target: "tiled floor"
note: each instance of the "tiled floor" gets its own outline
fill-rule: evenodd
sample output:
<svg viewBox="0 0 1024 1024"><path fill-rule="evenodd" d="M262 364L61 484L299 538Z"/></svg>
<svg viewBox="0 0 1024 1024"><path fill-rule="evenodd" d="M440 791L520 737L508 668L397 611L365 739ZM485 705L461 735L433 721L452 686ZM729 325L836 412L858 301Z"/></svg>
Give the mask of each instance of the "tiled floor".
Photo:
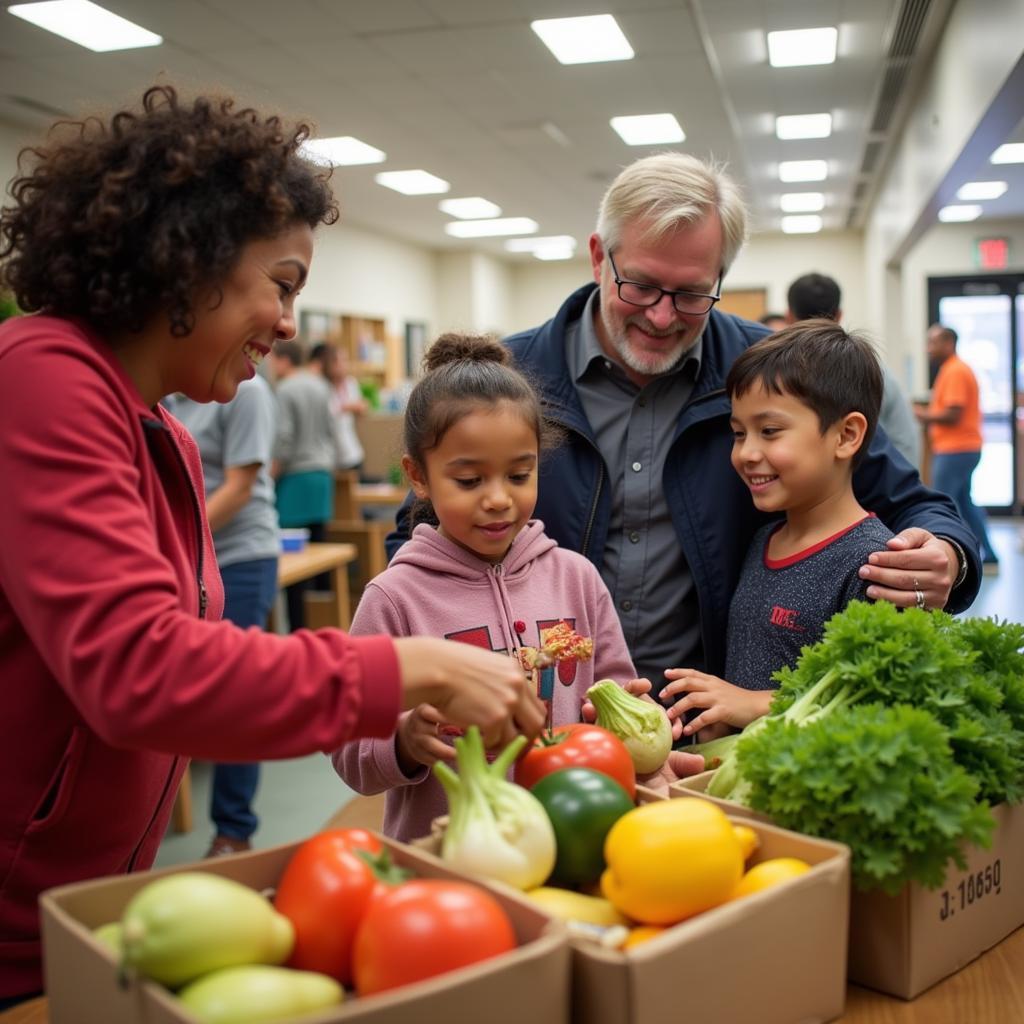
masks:
<svg viewBox="0 0 1024 1024"><path fill-rule="evenodd" d="M317 830L354 795L336 775L326 757L315 755L307 758L264 764L256 806L260 819L260 827L254 839L255 845L262 848L303 838ZM967 614L1024 621L1024 554L1020 534L1024 521L1001 520L991 523L991 539L1001 559L999 575L985 577L978 598ZM188 862L202 857L212 837L208 816L210 766L197 761L192 768L194 829L189 833L181 835L169 832L160 849L156 864L161 866Z"/></svg>

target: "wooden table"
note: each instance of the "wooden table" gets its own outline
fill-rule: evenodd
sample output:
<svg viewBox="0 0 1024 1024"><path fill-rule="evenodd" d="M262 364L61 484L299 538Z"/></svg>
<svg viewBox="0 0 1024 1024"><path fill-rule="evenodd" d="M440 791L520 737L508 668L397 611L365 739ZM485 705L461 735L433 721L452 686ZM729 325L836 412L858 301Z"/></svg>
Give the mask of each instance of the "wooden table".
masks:
<svg viewBox="0 0 1024 1024"><path fill-rule="evenodd" d="M951 977L941 982L909 1003L853 985L849 985L846 1011L839 1020L843 1024L1014 1024L1024 1020L1024 928L1020 928L997 946ZM48 1024L47 1001L42 997L0 1014L0 1024ZM780 979L780 984L799 983L798 965L794 965L794 979ZM770 999L770 994L762 993L763 998Z"/></svg>
<svg viewBox="0 0 1024 1024"><path fill-rule="evenodd" d="M387 484L364 484L359 482L355 471L340 471L335 474L334 518L327 525L327 536L329 540L355 545L358 552L356 560L358 568L352 587L352 597L357 602L367 583L386 568L387 562L384 541L394 526L391 519L366 519L363 515L364 507L370 505L399 506L408 494L408 488Z"/></svg>

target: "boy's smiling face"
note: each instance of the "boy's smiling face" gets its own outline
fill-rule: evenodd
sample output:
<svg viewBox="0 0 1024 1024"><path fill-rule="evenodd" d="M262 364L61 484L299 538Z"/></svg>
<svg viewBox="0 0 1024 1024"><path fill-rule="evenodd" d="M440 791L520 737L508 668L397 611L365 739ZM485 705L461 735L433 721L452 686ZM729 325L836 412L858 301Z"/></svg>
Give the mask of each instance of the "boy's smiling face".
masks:
<svg viewBox="0 0 1024 1024"><path fill-rule="evenodd" d="M731 461L734 468L749 488L756 508L766 512L807 513L836 496L849 486L851 458L860 443L851 446L848 420L860 413L850 413L822 432L819 418L813 410L790 393L776 394L758 383L741 396L733 396L731 425L734 433Z"/></svg>

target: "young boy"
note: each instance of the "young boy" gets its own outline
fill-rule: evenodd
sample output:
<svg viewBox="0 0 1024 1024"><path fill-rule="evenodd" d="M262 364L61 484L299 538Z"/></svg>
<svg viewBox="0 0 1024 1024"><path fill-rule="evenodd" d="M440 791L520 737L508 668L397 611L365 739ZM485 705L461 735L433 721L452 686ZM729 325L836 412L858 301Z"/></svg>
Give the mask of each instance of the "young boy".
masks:
<svg viewBox="0 0 1024 1024"><path fill-rule="evenodd" d="M704 709L684 726L684 735L706 730L701 740L744 725L767 712L774 692L773 671L796 662L801 648L820 640L824 623L853 599L866 599L867 582L857 574L871 552L883 550L892 533L857 502L852 489L852 472L865 453L877 423L884 384L878 360L869 343L827 319L801 321L752 346L735 361L725 384L732 402L733 467L748 486L757 509L786 516L762 528L753 538L730 606L725 673L730 682L690 669L668 669L664 675L672 682L661 691L662 698L685 694L667 713L675 719L691 709Z"/></svg>

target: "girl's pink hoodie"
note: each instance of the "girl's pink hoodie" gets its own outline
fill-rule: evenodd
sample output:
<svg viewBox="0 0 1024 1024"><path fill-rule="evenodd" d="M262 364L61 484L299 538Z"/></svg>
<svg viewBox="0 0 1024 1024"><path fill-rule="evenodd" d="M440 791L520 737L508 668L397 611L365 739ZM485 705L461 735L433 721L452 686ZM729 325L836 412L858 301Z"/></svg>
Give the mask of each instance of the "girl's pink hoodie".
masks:
<svg viewBox="0 0 1024 1024"><path fill-rule="evenodd" d="M563 620L594 643L594 658L585 662L568 661L547 670L541 679L542 697L551 699L553 725L578 723L585 692L594 681L608 677L624 684L635 672L610 595L595 567L580 554L562 549L544 533L543 523L534 519L515 538L503 562L496 565L484 561L445 538L430 526L419 525L385 571L367 586L352 623L351 634L434 635L510 654L521 646L541 646L540 631ZM336 771L353 790L366 795L387 791L384 833L401 841L429 834L431 819L448 812L444 792L426 766L408 778L399 767L394 737L350 742L331 755Z"/></svg>

